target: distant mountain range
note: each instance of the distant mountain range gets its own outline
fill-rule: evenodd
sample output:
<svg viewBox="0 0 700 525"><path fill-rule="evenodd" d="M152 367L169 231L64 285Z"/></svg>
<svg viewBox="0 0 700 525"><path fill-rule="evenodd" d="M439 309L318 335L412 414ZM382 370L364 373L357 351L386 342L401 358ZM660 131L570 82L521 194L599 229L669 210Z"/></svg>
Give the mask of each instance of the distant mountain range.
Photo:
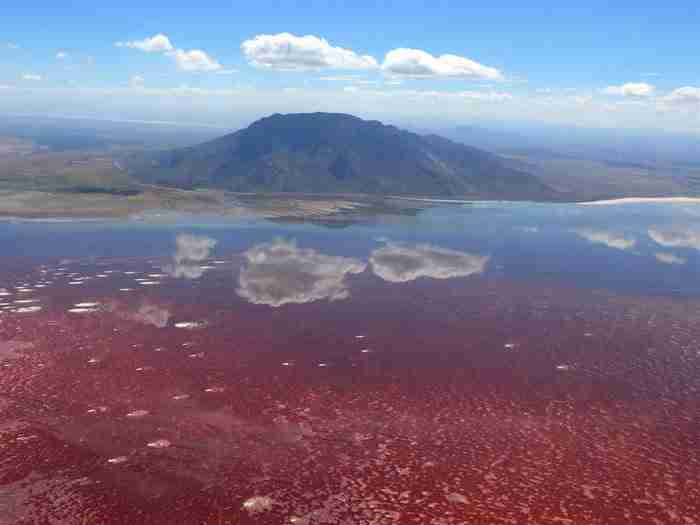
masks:
<svg viewBox="0 0 700 525"><path fill-rule="evenodd" d="M496 155L434 135L420 135L374 121L367 121L347 114L325 113L306 113L302 114L277 114L258 120L246 128L199 145L161 152L141 154L131 159L128 165L130 175L145 183L186 188L218 188L237 192L367 194L427 196L522 200L557 200L563 197L532 174L513 167Z"/></svg>

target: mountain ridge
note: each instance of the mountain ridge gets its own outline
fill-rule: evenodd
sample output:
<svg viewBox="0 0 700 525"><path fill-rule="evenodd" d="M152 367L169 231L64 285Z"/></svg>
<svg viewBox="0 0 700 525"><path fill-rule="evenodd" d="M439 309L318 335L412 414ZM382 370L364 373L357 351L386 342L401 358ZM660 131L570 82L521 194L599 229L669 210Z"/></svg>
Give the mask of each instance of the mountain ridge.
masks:
<svg viewBox="0 0 700 525"><path fill-rule="evenodd" d="M341 113L294 113L271 115L255 121L248 127L198 145L146 155L129 164L129 173L142 182L185 188L215 188L238 192L312 193L357 193L379 195L397 195L508 199L517 200L556 200L558 193L531 174L510 167L496 155L434 135L421 135L379 122Z"/></svg>

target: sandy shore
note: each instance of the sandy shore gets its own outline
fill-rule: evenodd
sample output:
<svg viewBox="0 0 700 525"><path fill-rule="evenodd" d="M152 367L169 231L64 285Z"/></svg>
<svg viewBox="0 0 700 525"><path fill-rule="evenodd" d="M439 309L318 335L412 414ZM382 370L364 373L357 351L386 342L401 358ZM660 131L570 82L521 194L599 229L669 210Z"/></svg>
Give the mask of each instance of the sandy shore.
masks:
<svg viewBox="0 0 700 525"><path fill-rule="evenodd" d="M589 206L604 205L633 204L646 203L680 204L700 204L700 198L696 197L629 197L625 198L593 201L577 203L581 205Z"/></svg>

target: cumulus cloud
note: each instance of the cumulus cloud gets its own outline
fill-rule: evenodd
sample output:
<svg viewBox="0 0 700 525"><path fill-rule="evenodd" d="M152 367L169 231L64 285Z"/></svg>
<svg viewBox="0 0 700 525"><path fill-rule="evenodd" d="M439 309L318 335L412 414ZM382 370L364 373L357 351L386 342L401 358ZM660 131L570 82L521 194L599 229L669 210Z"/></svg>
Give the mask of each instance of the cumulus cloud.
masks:
<svg viewBox="0 0 700 525"><path fill-rule="evenodd" d="M490 257L472 254L434 246L427 244L410 245L391 243L373 251L370 257L370 261L374 274L387 281L395 283L412 281L421 277L427 277L437 279L445 279L466 276L483 273Z"/></svg>
<svg viewBox="0 0 700 525"><path fill-rule="evenodd" d="M63 60L67 58L69 54L63 51L59 51L58 53L57 51L56 58L58 60Z"/></svg>
<svg viewBox="0 0 700 525"><path fill-rule="evenodd" d="M204 51L197 49L188 50L176 49L167 36L160 32L152 37L141 40L118 42L114 43L118 47L125 47L139 50L150 53L162 53L174 60L179 69L183 71L218 71L222 70L223 66Z"/></svg>
<svg viewBox="0 0 700 525"><path fill-rule="evenodd" d="M329 69L377 69L378 65L377 60L368 55L360 55L351 50L331 45L327 40L313 35L298 36L288 33L262 34L244 41L241 45L241 49L249 63L256 67L280 70L299 71Z"/></svg>
<svg viewBox="0 0 700 525"><path fill-rule="evenodd" d="M685 257L678 256L672 253L660 252L653 254L657 260L662 263L680 265L686 264L687 260Z"/></svg>
<svg viewBox="0 0 700 525"><path fill-rule="evenodd" d="M700 230L695 228L679 227L663 230L656 227L651 227L647 232L650 238L659 245L670 248L690 248L700 250Z"/></svg>
<svg viewBox="0 0 700 525"><path fill-rule="evenodd" d="M298 247L295 242L278 239L272 242L260 244L252 247L244 253L245 263L240 272L238 295L254 304L263 304L276 307L292 303L306 303L321 300L335 301L349 297L349 291L345 280L347 275L362 273L366 267L365 262L352 258L326 255L312 249L303 249Z"/></svg>
<svg viewBox="0 0 700 525"><path fill-rule="evenodd" d="M608 86L601 91L605 94L619 96L644 97L648 97L654 94L656 87L650 84L641 82L642 83L628 83L620 85Z"/></svg>
<svg viewBox="0 0 700 525"><path fill-rule="evenodd" d="M212 250L218 242L210 237L187 234L181 234L176 237L176 252L173 257L173 263L163 267L163 271L169 275L176 278L197 279L203 275L204 270L199 263L208 258Z"/></svg>
<svg viewBox="0 0 700 525"><path fill-rule="evenodd" d="M383 71L391 75L419 78L434 78L438 77L457 78L480 78L494 80L502 80L504 75L496 68L488 67L470 59L456 55L446 54L436 57L422 50L401 48L389 51L386 55L382 67Z"/></svg>
<svg viewBox="0 0 700 525"><path fill-rule="evenodd" d="M135 75L131 77L129 81L130 85L135 86L143 86L145 82L145 80L142 76L138 75Z"/></svg>
<svg viewBox="0 0 700 525"><path fill-rule="evenodd" d="M40 81L42 80L42 76L38 74L26 73L21 76L22 80L33 81Z"/></svg>
<svg viewBox="0 0 700 525"><path fill-rule="evenodd" d="M166 54L174 59L179 69L186 71L216 71L222 69L222 65L202 50L197 49L186 51L179 49Z"/></svg>
<svg viewBox="0 0 700 525"><path fill-rule="evenodd" d="M159 53L173 51L174 47L168 37L161 33L159 33L151 37L142 40L126 41L115 42L115 46L120 47L125 47L134 49L138 49L145 52L154 53Z"/></svg>
<svg viewBox="0 0 700 525"><path fill-rule="evenodd" d="M576 234L589 242L597 244L602 244L610 248L624 250L634 248L636 244L636 239L626 237L620 234L603 230L581 229L576 231Z"/></svg>
<svg viewBox="0 0 700 525"><path fill-rule="evenodd" d="M700 87L685 86L674 90L665 97L664 96L664 101L672 104L700 104Z"/></svg>

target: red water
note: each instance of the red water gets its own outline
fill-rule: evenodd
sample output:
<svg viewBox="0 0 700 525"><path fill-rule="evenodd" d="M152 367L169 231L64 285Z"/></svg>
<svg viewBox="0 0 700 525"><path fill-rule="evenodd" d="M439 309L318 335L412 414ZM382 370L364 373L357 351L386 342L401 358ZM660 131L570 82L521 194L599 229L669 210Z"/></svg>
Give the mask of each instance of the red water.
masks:
<svg viewBox="0 0 700 525"><path fill-rule="evenodd" d="M176 281L131 292L117 292L131 280L120 273L71 287L64 276L33 294L45 308L40 313L0 313L0 523L133 524L537 524L700 524L700 303L483 279L422 280L394 285L366 275L351 277L351 298L272 308L247 303L235 295L234 269L226 265L197 281ZM110 261L110 269L152 271L146 260ZM68 314L73 303L99 301L98 313ZM3 282L39 279L38 269L21 276L16 268ZM197 329L174 328L178 321L206 321ZM107 266L79 266L81 273L93 275ZM156 327L153 320L168 311L168 326ZM165 439L165 449L147 445Z"/></svg>

